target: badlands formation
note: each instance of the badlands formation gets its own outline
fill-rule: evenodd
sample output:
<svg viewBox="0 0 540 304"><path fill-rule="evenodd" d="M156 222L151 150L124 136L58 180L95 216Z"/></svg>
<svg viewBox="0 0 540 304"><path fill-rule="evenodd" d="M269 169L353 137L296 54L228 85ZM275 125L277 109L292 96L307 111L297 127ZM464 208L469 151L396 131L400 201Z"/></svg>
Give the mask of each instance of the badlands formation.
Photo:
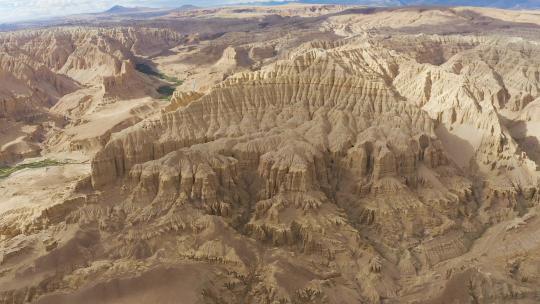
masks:
<svg viewBox="0 0 540 304"><path fill-rule="evenodd" d="M0 303L539 303L540 291L540 13L468 8L404 8L396 9L289 5L270 7L235 7L181 11L142 20L92 23L0 33L0 163L7 174L0 179Z"/></svg>

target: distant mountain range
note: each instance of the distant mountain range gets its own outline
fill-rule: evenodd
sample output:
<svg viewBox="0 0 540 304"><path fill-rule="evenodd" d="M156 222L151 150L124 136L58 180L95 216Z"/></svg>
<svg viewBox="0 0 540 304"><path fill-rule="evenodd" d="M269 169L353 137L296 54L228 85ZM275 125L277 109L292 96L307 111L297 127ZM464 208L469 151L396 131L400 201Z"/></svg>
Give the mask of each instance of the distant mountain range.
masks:
<svg viewBox="0 0 540 304"><path fill-rule="evenodd" d="M238 4L247 5L280 5L290 3L321 4L365 5L368 6L455 6L466 6L489 7L493 7L511 9L536 9L540 8L540 0L297 0L283 1L269 0L261 2L243 2ZM160 9L144 7L128 7L116 5L101 14L114 15L129 15L145 13L162 12L167 9ZM184 5L175 10L189 10L196 9L199 7L192 5Z"/></svg>
<svg viewBox="0 0 540 304"><path fill-rule="evenodd" d="M490 7L494 7L511 9L528 8L540 8L540 0L299 0L289 2L317 4L335 4L358 5L395 6L420 6L424 5L435 6L467 6Z"/></svg>
<svg viewBox="0 0 540 304"><path fill-rule="evenodd" d="M282 0L284 1L276 0L245 2L241 2L237 0L240 5L280 5L290 3L323 4L363 5L372 6L466 6L489 7L493 7L511 9L536 9L540 8L540 0ZM102 13L108 14L123 15L145 13L159 11L163 11L163 9L150 8L144 7L126 7L117 5ZM176 9L185 10L197 9L199 7L192 5L185 5ZM169 7L173 7L173 3L170 3Z"/></svg>
<svg viewBox="0 0 540 304"><path fill-rule="evenodd" d="M104 12L102 13L109 14L120 14L138 12L144 10L148 10L148 8L132 7L126 7L118 5L116 5L112 7Z"/></svg>
<svg viewBox="0 0 540 304"><path fill-rule="evenodd" d="M99 14L116 15L124 15L141 14L146 13L159 12L170 11L170 8L160 8L138 7L127 7L119 5L115 5L109 9ZM192 5L184 5L174 10L189 10L196 9L199 7Z"/></svg>
<svg viewBox="0 0 540 304"><path fill-rule="evenodd" d="M401 0L407 5L437 5L460 6L473 6L488 7L511 8L540 8L540 0L497 0L493 1L487 0Z"/></svg>
<svg viewBox="0 0 540 304"><path fill-rule="evenodd" d="M408 6L463 6L492 7L510 9L540 9L540 0L437 0L289 0L269 0L267 1L259 1L238 3L235 5L281 5L289 3L320 4L333 4L352 5L375 6L391 7ZM74 19L85 20L93 18L105 18L113 17L117 19L142 18L149 18L163 16L175 11L186 11L201 8L194 5L185 5L174 8L173 3L167 8L130 7L115 5L108 10L96 13L91 13L65 16L52 19L40 19L9 23L0 23L0 32L43 26L49 26L52 24L62 24Z"/></svg>

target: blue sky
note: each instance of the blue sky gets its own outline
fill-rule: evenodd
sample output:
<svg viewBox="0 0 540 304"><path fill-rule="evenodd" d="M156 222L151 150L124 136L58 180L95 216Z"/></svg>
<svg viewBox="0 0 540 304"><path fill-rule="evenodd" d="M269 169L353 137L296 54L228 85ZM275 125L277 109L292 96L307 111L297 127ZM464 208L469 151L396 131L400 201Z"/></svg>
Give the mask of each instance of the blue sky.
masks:
<svg viewBox="0 0 540 304"><path fill-rule="evenodd" d="M201 6L207 6L229 4L243 2L253 2L258 0L162 0L0 0L0 23L50 17L71 14L103 11L115 5L156 7L178 7L185 4L191 4Z"/></svg>

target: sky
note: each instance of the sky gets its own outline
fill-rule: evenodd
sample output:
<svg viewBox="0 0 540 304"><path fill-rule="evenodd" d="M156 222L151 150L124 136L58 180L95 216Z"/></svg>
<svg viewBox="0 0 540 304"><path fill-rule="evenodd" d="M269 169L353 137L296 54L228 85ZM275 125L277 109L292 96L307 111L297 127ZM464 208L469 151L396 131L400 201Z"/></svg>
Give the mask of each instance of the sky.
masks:
<svg viewBox="0 0 540 304"><path fill-rule="evenodd" d="M200 6L207 6L228 4L244 2L253 2L261 0L0 0L0 23L28 20L64 15L105 11L115 5L119 5L131 7L139 6L150 7L179 7L186 4L190 4Z"/></svg>

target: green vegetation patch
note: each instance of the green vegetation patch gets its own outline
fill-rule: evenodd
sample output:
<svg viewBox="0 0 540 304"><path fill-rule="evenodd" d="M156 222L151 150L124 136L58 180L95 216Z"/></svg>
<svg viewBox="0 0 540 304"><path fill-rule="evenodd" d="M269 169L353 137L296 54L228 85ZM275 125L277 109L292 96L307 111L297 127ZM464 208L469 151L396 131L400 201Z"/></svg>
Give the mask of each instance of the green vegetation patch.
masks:
<svg viewBox="0 0 540 304"><path fill-rule="evenodd" d="M153 68L146 64L142 63L138 64L137 63L135 67L136 69L136 70L142 73L160 78L161 78L162 74L155 71Z"/></svg>
<svg viewBox="0 0 540 304"><path fill-rule="evenodd" d="M169 102L171 98L176 88L177 87L171 86L162 86L158 88L157 91L161 96L162 94L162 99L169 100Z"/></svg>
<svg viewBox="0 0 540 304"><path fill-rule="evenodd" d="M44 160L30 163L20 164L13 167L0 167L0 179L2 178L6 178L8 177L15 172L28 168L40 168L45 167L58 166L66 164L66 162L62 162L54 160L48 159Z"/></svg>
<svg viewBox="0 0 540 304"><path fill-rule="evenodd" d="M183 81L175 77L165 75L165 74L156 71L150 66L144 63L140 63L135 66L136 70L140 72L166 81L172 84L159 87L156 91L161 95L161 99L164 100L170 101L175 90L177 86L183 85Z"/></svg>
<svg viewBox="0 0 540 304"><path fill-rule="evenodd" d="M136 70L142 73L159 78L166 81L173 83L177 86L182 84L184 82L183 81L175 77L166 75L162 73L156 71L150 66L146 64L142 63L135 65Z"/></svg>
<svg viewBox="0 0 540 304"><path fill-rule="evenodd" d="M171 76L167 76L165 75L163 79L164 79L169 82L173 83L177 86L181 85L183 84L183 80L181 80L175 77Z"/></svg>

